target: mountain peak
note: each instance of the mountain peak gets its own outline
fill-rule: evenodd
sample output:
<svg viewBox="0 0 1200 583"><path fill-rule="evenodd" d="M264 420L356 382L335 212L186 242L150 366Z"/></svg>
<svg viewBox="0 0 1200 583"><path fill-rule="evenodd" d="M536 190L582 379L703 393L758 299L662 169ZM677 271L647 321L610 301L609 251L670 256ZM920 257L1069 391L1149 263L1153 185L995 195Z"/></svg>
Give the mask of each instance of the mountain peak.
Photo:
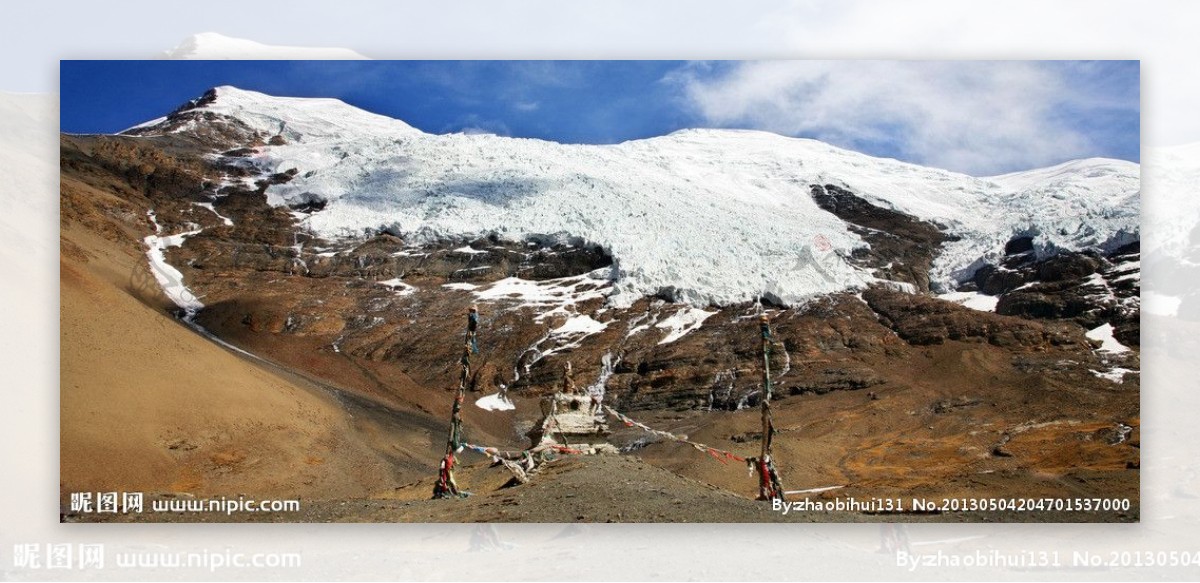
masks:
<svg viewBox="0 0 1200 583"><path fill-rule="evenodd" d="M182 105L169 115L121 132L142 135L186 132L195 128L196 118L203 116L231 119L251 131L268 136L279 135L290 141L321 140L337 139L356 134L385 135L394 137L419 133L415 128L397 119L372 113L332 97L278 97L229 85L222 85L210 89L201 96Z"/></svg>

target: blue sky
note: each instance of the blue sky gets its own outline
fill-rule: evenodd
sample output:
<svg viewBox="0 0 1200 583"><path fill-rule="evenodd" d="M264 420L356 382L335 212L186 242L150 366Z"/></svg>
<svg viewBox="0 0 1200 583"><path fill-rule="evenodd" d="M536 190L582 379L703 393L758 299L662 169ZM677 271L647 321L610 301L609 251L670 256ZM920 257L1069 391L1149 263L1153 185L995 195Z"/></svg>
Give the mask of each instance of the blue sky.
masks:
<svg viewBox="0 0 1200 583"><path fill-rule="evenodd" d="M982 175L1043 166L1075 158L1100 156L1139 161L1140 69L1137 61L1072 62L998 61L732 61L710 62L651 61L154 61L61 61L61 130L74 133L111 133L164 114L215 85L230 85L282 96L336 97L361 108L401 119L429 133L476 131L573 143L614 143L694 127L748 128L817 139L867 153Z"/></svg>

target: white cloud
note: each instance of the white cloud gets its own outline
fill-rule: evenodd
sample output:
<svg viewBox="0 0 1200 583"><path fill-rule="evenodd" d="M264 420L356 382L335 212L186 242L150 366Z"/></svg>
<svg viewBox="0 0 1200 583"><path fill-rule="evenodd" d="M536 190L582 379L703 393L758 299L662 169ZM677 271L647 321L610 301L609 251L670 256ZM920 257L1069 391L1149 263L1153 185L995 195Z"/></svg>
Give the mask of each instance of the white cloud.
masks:
<svg viewBox="0 0 1200 583"><path fill-rule="evenodd" d="M503 136L512 136L511 131L509 127L501 121L493 119L487 119L477 114L472 113L461 117L455 122L443 128L443 133L461 133L471 135L481 135L485 134Z"/></svg>
<svg viewBox="0 0 1200 583"><path fill-rule="evenodd" d="M1088 137L1061 118L1060 105L1091 107L1095 98L1068 82L1072 67L1058 63L1011 61L987 62L923 61L757 61L737 63L695 63L670 75L668 81L678 83L686 101L705 123L717 126L757 128L789 135L811 137L849 148L896 152L899 157L920 163L981 175L1037 166L1088 155L1093 149Z"/></svg>
<svg viewBox="0 0 1200 583"><path fill-rule="evenodd" d="M764 13L757 26L758 37L774 39L782 45L767 51L742 51L737 54L805 55L809 58L858 58L882 56L899 59L1141 59L1144 87L1143 106L1144 145L1152 146L1178 145L1200 141L1200 75L1195 74L1200 39L1194 23L1200 20L1200 3L1189 0L1166 0L1151 3L1126 0L1100 0L1049 2L1042 0L1016 0L964 2L960 0L845 0L836 3L780 2L774 10Z"/></svg>

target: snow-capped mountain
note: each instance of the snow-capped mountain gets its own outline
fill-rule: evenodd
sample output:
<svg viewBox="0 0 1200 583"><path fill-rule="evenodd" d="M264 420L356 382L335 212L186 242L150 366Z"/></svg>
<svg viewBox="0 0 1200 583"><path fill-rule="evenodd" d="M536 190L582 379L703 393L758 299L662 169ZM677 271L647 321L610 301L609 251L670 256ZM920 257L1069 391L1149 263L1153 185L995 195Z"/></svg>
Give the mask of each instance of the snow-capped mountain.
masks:
<svg viewBox="0 0 1200 583"><path fill-rule="evenodd" d="M97 343L141 331L151 348L161 345L163 309L212 341L338 388L330 403L370 405L365 430L401 426L440 436L453 382L471 392L461 414L473 442L521 450L524 432L540 416L537 400L574 385L633 418L673 423L667 429L715 437L727 451L755 454L762 373L769 371L780 432L780 452L797 468L825 454L849 461L836 479L887 480L876 471L939 451L928 485L974 484L981 470L1019 478L1002 496L1039 486L1068 459L1083 476L1104 476L1087 495L1136 496L1137 440L1116 451L1110 435L1125 439L1138 427L1140 374L1139 244L1119 244L1136 233L1137 166L1096 159L994 178L976 178L757 132L695 130L610 146L583 146L475 135L433 135L333 100L282 99L222 87L122 136L60 136L62 256L63 322L88 324L97 310L132 305L148 318L92 330ZM416 467L432 476L443 450L417 445L412 464L389 457L385 469ZM676 454L639 434L614 437L613 444L646 457ZM173 378L156 358L118 360L111 379L143 367L151 379ZM474 306L479 317L467 375L461 374L464 316ZM946 287L985 261L952 297L929 295L931 269ZM74 388L86 387L97 367L76 368ZM68 371L89 346L63 351ZM761 315L771 328L769 352L762 353ZM192 366L190 377L225 384ZM796 305L742 303L760 297Z"/></svg>
<svg viewBox="0 0 1200 583"><path fill-rule="evenodd" d="M810 194L813 185L836 185L876 205L916 217L950 235L930 270L931 287L945 292L968 280L979 266L999 261L1013 237L1030 236L1038 256L1061 250L1110 250L1139 239L1139 167L1135 163L1104 159L1080 160L1042 169L984 178L859 154L814 141L754 131L684 130L665 136L610 145L575 145L489 135L428 135L400 121L369 113L332 99L282 98L223 86L172 115L126 130L131 136L193 131L200 124L223 123L266 143L234 161L262 176L294 171L292 180L266 188L272 205L324 204L304 220L306 227L323 237L353 236L379 229L405 234L410 241L495 234L513 240L544 236L584 240L605 247L615 260L613 304L625 306L643 295L664 294L697 305L727 305L763 297L793 305L818 295L863 287L878 280L873 271L852 261L851 254L868 244L857 229L819 206Z"/></svg>

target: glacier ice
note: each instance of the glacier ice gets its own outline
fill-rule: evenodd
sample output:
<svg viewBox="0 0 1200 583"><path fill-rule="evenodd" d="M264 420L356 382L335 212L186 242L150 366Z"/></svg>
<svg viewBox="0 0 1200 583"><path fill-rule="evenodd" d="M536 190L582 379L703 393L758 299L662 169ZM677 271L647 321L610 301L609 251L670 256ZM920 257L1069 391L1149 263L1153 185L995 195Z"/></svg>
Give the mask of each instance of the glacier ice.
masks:
<svg viewBox="0 0 1200 583"><path fill-rule="evenodd" d="M207 110L236 118L266 135L283 135L286 143L259 147L250 160L261 173L298 170L294 180L267 188L269 203L289 206L319 200L328 203L309 217L305 224L321 237L359 236L377 228L406 234L412 241L497 235L512 240L561 235L601 245L615 258L609 302L625 306L646 295L664 296L700 307L764 299L794 305L821 294L863 288L877 279L847 260L852 251L867 244L843 221L815 204L809 194L812 184L838 184L873 203L932 222L956 238L944 244L930 272L933 288L948 293L985 263L998 261L1012 236L1033 236L1038 253L1089 248L1111 249L1139 237L1139 169L1136 163L1104 159L1078 160L1048 168L983 178L855 153L817 141L746 130L683 130L664 136L609 145L577 145L489 135L428 134L397 120L369 113L334 99L283 98L222 86Z"/></svg>

